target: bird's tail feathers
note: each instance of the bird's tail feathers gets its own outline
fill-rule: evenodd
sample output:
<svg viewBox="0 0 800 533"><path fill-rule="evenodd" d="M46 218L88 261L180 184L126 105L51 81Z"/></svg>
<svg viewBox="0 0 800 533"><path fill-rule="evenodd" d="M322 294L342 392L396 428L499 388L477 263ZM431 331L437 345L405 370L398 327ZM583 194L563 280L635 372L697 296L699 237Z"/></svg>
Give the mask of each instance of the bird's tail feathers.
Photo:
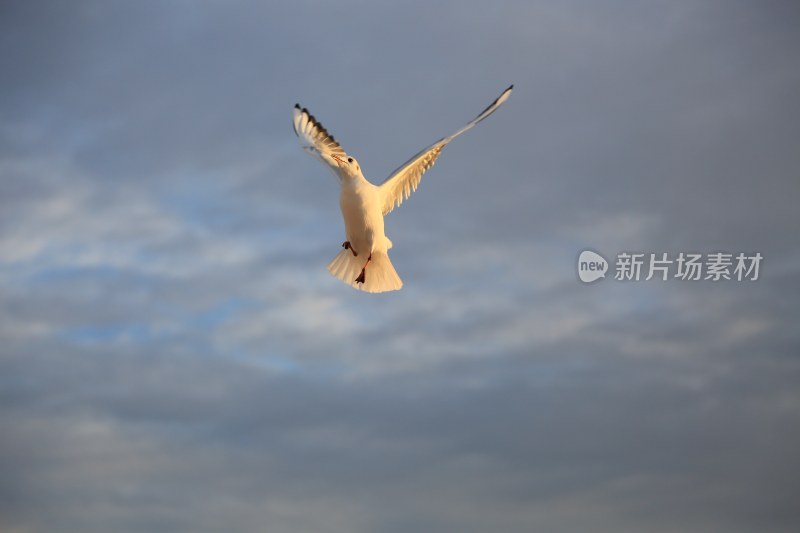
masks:
<svg viewBox="0 0 800 533"><path fill-rule="evenodd" d="M371 260L365 271L365 282L361 283L355 281L359 276L367 260L362 254L354 257L350 250L345 249L337 254L327 267L330 273L335 277L357 289L367 292L376 293L397 290L401 288L403 284L386 253L382 252L373 252Z"/></svg>

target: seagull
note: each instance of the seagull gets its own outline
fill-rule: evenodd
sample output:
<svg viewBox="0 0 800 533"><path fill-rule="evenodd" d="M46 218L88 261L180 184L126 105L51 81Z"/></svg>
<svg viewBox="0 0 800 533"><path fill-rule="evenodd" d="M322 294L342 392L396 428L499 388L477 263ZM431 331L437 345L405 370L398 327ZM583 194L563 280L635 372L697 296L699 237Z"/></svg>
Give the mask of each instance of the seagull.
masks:
<svg viewBox="0 0 800 533"><path fill-rule="evenodd" d="M403 285L388 256L388 250L392 248L392 243L384 233L384 217L405 200L416 190L424 173L433 166L445 146L456 137L470 129L496 111L509 97L513 88L511 84L498 98L466 125L454 133L437 141L419 152L398 168L378 186L365 179L357 160L346 153L338 143L306 108L296 104L293 111L293 127L306 152L322 162L338 179L340 186L340 208L344 219L345 237L341 250L326 267L333 276L359 290L375 293L397 290Z"/></svg>

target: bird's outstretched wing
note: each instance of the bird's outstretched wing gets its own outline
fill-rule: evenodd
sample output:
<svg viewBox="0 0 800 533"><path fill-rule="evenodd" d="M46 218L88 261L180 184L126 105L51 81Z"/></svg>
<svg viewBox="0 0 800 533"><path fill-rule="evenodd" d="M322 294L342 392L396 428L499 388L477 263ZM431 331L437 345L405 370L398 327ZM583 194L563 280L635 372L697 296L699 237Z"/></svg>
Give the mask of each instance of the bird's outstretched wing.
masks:
<svg viewBox="0 0 800 533"><path fill-rule="evenodd" d="M402 203L417 187L424 173L433 166L442 150L451 140L468 130L497 110L508 98L512 91L514 85L511 85L491 104L469 123L451 135L441 139L419 152L391 174L379 187L382 193L383 201L383 215L387 214Z"/></svg>
<svg viewBox="0 0 800 533"><path fill-rule="evenodd" d="M346 160L348 156L338 143L306 108L302 108L296 103L293 113L293 126L296 134L303 144L303 149L326 165L333 174L339 178L337 171L338 165L331 155L336 155Z"/></svg>

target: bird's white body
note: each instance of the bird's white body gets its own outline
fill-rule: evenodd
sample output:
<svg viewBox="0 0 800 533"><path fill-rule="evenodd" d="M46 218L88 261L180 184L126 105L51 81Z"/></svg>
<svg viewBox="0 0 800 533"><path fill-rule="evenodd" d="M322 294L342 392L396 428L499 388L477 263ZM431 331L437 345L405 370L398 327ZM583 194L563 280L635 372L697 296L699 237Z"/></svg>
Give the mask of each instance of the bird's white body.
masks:
<svg viewBox="0 0 800 533"><path fill-rule="evenodd" d="M362 177L342 179L340 187L340 207L344 221L346 239L356 251L363 250L369 252L379 251L385 253L391 248L391 244L384 232L384 219L383 215L380 189Z"/></svg>
<svg viewBox="0 0 800 533"><path fill-rule="evenodd" d="M392 247L392 243L385 235L382 208L383 203L380 189L364 178L360 173L354 176L344 176L340 183L340 207L344 221L346 241L350 246L342 251L328 264L328 269L333 275L356 288L369 292L383 292L400 289L403 285L388 256L388 250ZM369 264L362 282L356 281L366 263L368 257Z"/></svg>
<svg viewBox="0 0 800 533"><path fill-rule="evenodd" d="M328 264L328 270L336 277L358 289L370 292L382 292L396 290L403 286L388 256L388 250L392 248L392 242L385 236L383 217L403 202L418 185L422 176L435 162L444 146L456 137L493 113L510 96L512 85L471 122L453 134L440 140L417 154L394 172L380 185L374 185L364 177L357 161L347 155L341 147L305 108L295 105L293 125L296 133L304 143L304 149L327 165L340 181L340 206L344 221L346 241L342 244L343 250Z"/></svg>

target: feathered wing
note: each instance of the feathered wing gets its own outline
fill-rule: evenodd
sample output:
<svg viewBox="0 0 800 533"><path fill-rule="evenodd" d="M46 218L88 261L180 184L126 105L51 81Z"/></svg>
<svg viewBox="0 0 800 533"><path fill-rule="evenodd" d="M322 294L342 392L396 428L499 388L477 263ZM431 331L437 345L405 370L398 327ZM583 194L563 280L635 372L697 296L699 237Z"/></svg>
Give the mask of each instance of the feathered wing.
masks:
<svg viewBox="0 0 800 533"><path fill-rule="evenodd" d="M507 100L513 89L512 84L491 104L469 123L451 135L441 139L419 152L391 174L379 187L383 197L383 214L386 215L399 205L415 191L421 180L423 174L434 165L444 147L454 138L470 129L493 113Z"/></svg>
<svg viewBox="0 0 800 533"><path fill-rule="evenodd" d="M346 160L348 156L338 143L306 108L302 108L296 103L293 113L293 129L303 145L303 149L326 165L333 174L339 178L337 171L338 165L331 155L336 155Z"/></svg>

